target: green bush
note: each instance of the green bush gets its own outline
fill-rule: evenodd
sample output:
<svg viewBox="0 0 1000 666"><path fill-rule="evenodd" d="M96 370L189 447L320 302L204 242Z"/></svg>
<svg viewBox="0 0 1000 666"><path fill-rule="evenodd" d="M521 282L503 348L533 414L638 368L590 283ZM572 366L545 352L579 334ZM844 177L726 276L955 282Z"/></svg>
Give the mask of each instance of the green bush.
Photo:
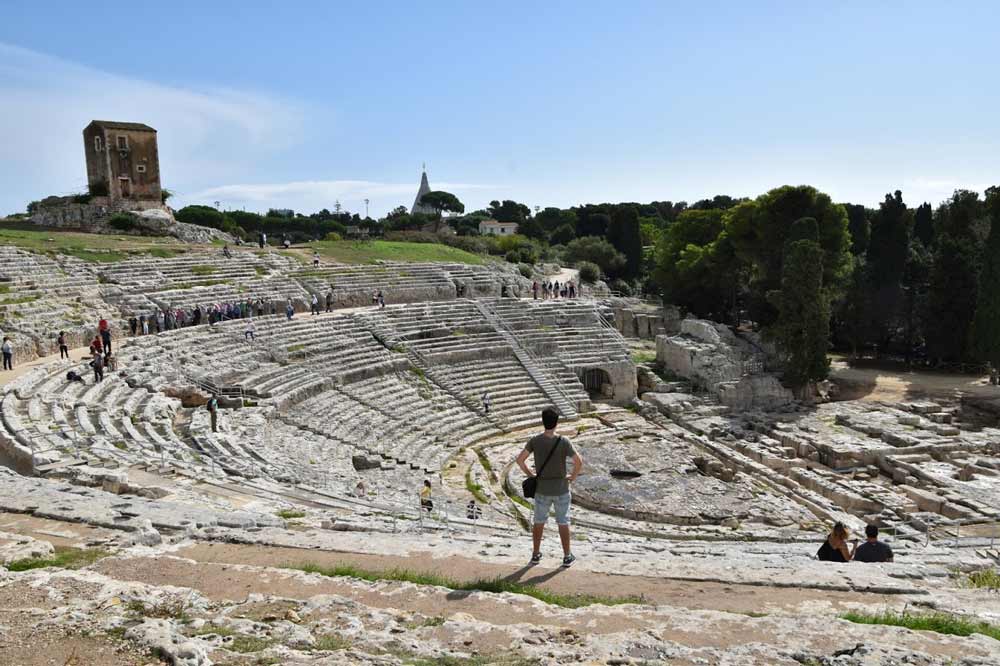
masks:
<svg viewBox="0 0 1000 666"><path fill-rule="evenodd" d="M524 278L531 279L534 273L532 265L525 263L521 263L518 267L520 273Z"/></svg>
<svg viewBox="0 0 1000 666"><path fill-rule="evenodd" d="M124 231L132 229L135 222L134 217L126 213L116 213L109 218L108 223L113 228Z"/></svg>
<svg viewBox="0 0 1000 666"><path fill-rule="evenodd" d="M585 283L592 284L596 282L600 279L600 269L595 263L585 261L578 264L580 280Z"/></svg>
<svg viewBox="0 0 1000 666"><path fill-rule="evenodd" d="M89 193L82 193L73 195L72 203L82 204L86 204L90 203L93 195Z"/></svg>
<svg viewBox="0 0 1000 666"><path fill-rule="evenodd" d="M613 291L618 292L625 296L632 296L634 292L633 287L626 281L622 279L614 279L609 284L609 288Z"/></svg>
<svg viewBox="0 0 1000 666"><path fill-rule="evenodd" d="M338 241L342 240L342 236L336 232L329 232L324 238L324 240L329 241Z"/></svg>

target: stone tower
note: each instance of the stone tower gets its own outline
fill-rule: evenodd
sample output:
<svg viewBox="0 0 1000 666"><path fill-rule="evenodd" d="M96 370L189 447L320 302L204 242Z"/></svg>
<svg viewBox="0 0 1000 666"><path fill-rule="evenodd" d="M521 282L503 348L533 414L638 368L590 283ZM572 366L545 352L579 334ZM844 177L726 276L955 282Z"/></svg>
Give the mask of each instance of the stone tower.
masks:
<svg viewBox="0 0 1000 666"><path fill-rule="evenodd" d="M93 196L107 196L111 202L122 201L154 201L159 204L161 197L161 189L156 130L144 124L138 123L94 120L83 131L89 190Z"/></svg>
<svg viewBox="0 0 1000 666"><path fill-rule="evenodd" d="M419 213L430 215L437 215L437 210L432 207L421 205L420 201L423 196L431 191L428 180L425 167L422 173L421 182L413 205L411 209L411 215Z"/></svg>

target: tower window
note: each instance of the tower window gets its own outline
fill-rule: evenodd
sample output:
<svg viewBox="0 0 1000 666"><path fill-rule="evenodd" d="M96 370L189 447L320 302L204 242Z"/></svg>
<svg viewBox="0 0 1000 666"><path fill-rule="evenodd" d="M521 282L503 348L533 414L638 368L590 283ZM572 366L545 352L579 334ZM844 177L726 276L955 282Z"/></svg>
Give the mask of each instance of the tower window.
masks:
<svg viewBox="0 0 1000 666"><path fill-rule="evenodd" d="M100 136L95 136L94 139L94 143L95 151L99 153L102 149L102 140Z"/></svg>
<svg viewBox="0 0 1000 666"><path fill-rule="evenodd" d="M140 173L145 173L146 171L146 165L144 164L138 164L136 167L137 172Z"/></svg>
<svg viewBox="0 0 1000 666"><path fill-rule="evenodd" d="M117 138L117 145L119 150L128 150L129 146L128 145L128 137L120 135Z"/></svg>

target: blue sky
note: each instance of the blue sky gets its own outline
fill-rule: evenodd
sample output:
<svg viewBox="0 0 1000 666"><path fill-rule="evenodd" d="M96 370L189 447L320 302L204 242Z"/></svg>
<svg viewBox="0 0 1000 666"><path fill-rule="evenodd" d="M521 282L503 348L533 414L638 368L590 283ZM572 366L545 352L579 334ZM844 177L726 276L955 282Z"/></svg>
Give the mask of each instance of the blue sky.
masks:
<svg viewBox="0 0 1000 666"><path fill-rule="evenodd" d="M0 213L20 211L29 200L86 188L81 129L93 118L147 122L158 129L163 183L178 194L174 206L219 201L227 208L289 207L306 212L340 203L361 213L368 197L373 216L412 202L424 161L433 187L453 190L471 210L501 197L544 207L608 201L694 200L719 193L752 196L784 183L811 183L840 201L876 204L888 190L902 189L909 204L942 201L956 186L979 190L1000 182L999 3L605 2L311 2L33 3L1 1L0 17Z"/></svg>

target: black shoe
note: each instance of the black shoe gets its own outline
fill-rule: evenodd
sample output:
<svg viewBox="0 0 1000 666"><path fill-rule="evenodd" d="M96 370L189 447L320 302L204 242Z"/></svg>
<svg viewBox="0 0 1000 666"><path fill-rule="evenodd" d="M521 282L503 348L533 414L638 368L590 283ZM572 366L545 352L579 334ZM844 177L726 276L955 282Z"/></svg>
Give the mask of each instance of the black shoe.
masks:
<svg viewBox="0 0 1000 666"><path fill-rule="evenodd" d="M535 565L540 563L542 559L542 554L539 552L532 554L530 561L530 565Z"/></svg>
<svg viewBox="0 0 1000 666"><path fill-rule="evenodd" d="M568 567L576 561L576 556L571 553L563 558L562 567Z"/></svg>

